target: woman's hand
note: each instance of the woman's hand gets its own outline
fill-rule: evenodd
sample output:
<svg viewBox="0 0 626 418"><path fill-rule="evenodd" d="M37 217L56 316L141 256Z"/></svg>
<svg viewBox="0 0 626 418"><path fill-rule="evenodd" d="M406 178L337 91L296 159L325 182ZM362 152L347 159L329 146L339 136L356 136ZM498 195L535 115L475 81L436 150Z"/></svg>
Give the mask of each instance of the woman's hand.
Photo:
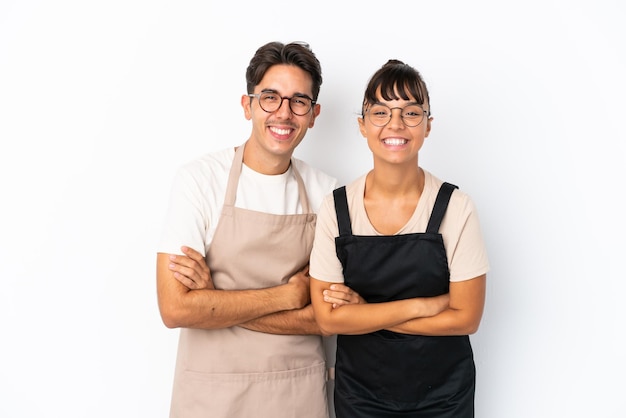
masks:
<svg viewBox="0 0 626 418"><path fill-rule="evenodd" d="M203 255L189 247L183 246L181 249L185 256L175 255L170 255L170 260L169 269L174 272L174 278L191 290L204 289L215 289L212 280L211 274Z"/></svg>
<svg viewBox="0 0 626 418"><path fill-rule="evenodd" d="M354 304L363 304L367 303L359 294L344 284L335 283L335 284L330 285L330 288L323 291L323 298L325 302L332 304L333 309L335 309L345 305Z"/></svg>

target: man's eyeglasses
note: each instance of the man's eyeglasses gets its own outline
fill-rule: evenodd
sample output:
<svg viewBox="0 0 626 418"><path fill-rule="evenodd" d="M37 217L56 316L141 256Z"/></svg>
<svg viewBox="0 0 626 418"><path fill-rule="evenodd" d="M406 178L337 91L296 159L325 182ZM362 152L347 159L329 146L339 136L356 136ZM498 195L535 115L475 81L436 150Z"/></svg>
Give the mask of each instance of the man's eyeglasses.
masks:
<svg viewBox="0 0 626 418"><path fill-rule="evenodd" d="M400 113L403 123L408 127L416 127L423 121L425 117L428 117L428 112L423 109L420 105L414 104L406 106L402 108L397 107L391 108L386 105L379 103L373 105L365 111L371 123L376 126L382 127L388 124L391 119L393 110L398 109L402 112Z"/></svg>
<svg viewBox="0 0 626 418"><path fill-rule="evenodd" d="M259 94L248 94L249 97L254 97L258 98L261 109L268 113L276 112L281 106L284 100L288 100L290 110L294 115L302 116L307 114L315 103L315 101L306 95L295 95L291 97L283 97L274 92L263 92Z"/></svg>

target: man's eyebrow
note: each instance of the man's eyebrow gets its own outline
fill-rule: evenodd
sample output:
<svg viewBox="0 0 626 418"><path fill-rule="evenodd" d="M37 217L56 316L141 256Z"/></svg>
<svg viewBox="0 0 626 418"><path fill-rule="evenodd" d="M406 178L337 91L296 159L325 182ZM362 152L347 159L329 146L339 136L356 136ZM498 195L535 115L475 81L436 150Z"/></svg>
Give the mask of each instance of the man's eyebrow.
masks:
<svg viewBox="0 0 626 418"><path fill-rule="evenodd" d="M311 96L308 94L299 92L295 92L291 97L302 97L307 98L312 100ZM273 93L278 94L282 96L282 95L278 90L269 88L268 88L261 90L261 93Z"/></svg>

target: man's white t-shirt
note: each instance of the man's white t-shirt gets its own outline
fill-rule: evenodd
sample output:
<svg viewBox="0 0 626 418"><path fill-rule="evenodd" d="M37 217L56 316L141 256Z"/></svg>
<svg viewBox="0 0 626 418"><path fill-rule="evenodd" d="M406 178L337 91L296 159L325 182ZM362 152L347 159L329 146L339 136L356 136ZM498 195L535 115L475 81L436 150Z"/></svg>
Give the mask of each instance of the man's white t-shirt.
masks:
<svg viewBox="0 0 626 418"><path fill-rule="evenodd" d="M180 167L173 181L169 203L157 252L173 254L182 254L180 247L184 245L192 248L206 255L218 223L224 202L228 178L235 154L234 147L209 153ZM298 186L291 166L285 173L278 175L263 175L249 168L244 163L239 181L235 206L241 208L279 215L302 213L298 192ZM292 158L293 163L302 177L312 211L317 212L325 196L338 186L336 179L298 159Z"/></svg>

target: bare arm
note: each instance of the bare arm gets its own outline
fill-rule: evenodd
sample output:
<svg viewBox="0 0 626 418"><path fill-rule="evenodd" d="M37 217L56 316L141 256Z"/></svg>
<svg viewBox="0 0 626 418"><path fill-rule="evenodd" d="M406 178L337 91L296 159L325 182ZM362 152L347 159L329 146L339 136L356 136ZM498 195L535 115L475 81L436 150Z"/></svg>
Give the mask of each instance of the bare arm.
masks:
<svg viewBox="0 0 626 418"><path fill-rule="evenodd" d="M367 303L359 294L344 284L340 283L332 283L328 288L323 291L323 300L327 303L331 304L334 309L344 305L351 304Z"/></svg>
<svg viewBox="0 0 626 418"><path fill-rule="evenodd" d="M317 324L314 317L312 305L310 304L301 309L287 311L283 311L261 317L238 325L244 328L255 331L273 334L292 335L322 335L322 332Z"/></svg>
<svg viewBox="0 0 626 418"><path fill-rule="evenodd" d="M320 334L326 336L332 335L321 330L316 320L312 304L310 304L300 310L285 311L263 317L240 325L241 326L253 330L264 332L280 334ZM350 304L367 303L359 294L343 284L336 283L331 285L328 289L324 291L324 301L332 305L334 309ZM291 315L296 317L295 328L290 327Z"/></svg>
<svg viewBox="0 0 626 418"><path fill-rule="evenodd" d="M296 309L277 312L270 314L239 324L243 328L255 331L274 334L293 335L324 335L316 322L312 305L308 304L301 309ZM190 289L214 289L209 269L202 254L188 247L182 247L182 251L187 256L174 256L169 267L177 280ZM333 284L328 292L328 302L332 303L334 308L352 303L366 303L359 295L343 284ZM293 276L299 276L301 280L309 282L308 265ZM296 277L290 278L295 281Z"/></svg>
<svg viewBox="0 0 626 418"><path fill-rule="evenodd" d="M302 309L297 309L277 312L267 315L239 324L240 327L255 331L274 334L293 335L306 335L313 334L320 335L321 331L315 320L309 299L306 304ZM307 266L289 279L291 280L299 279L306 283L308 288L309 281L308 266Z"/></svg>
<svg viewBox="0 0 626 418"><path fill-rule="evenodd" d="M449 308L436 315L429 317L413 319L395 326L388 327L389 330L401 333L435 336L458 335L468 335L476 332L481 321L485 300L486 275L482 275L473 279L450 283L450 299Z"/></svg>
<svg viewBox="0 0 626 418"><path fill-rule="evenodd" d="M333 335L323 332L320 328L316 320L312 304L310 304L299 310L285 311L269 315L240 325L241 326L252 330L270 333L281 334L320 334L326 336ZM357 292L342 284L332 284L329 289L324 291L324 301L331 304L334 309L350 304L367 303ZM291 320L295 320L295 324L296 328L290 327ZM290 318L292 316L296 317L294 319Z"/></svg>
<svg viewBox="0 0 626 418"><path fill-rule="evenodd" d="M318 323L325 334L363 334L393 327L415 318L428 317L436 314L446 307L448 302L448 294L431 298L417 298L380 303L358 303L342 305L334 308L330 298L333 297L329 293L329 283L317 280L311 276L311 299ZM325 297L330 299L326 302Z"/></svg>
<svg viewBox="0 0 626 418"><path fill-rule="evenodd" d="M309 295L308 280L303 280L301 276L294 276L286 284L263 289L247 290L217 290L213 288L208 268L202 273L209 278L205 283L206 288L193 290L183 284L184 280L193 277L194 268L184 264L185 256L177 256L161 253L157 253L157 293L160 312L164 324L171 328L179 327L213 329L234 326L277 312L301 309L309 303Z"/></svg>

